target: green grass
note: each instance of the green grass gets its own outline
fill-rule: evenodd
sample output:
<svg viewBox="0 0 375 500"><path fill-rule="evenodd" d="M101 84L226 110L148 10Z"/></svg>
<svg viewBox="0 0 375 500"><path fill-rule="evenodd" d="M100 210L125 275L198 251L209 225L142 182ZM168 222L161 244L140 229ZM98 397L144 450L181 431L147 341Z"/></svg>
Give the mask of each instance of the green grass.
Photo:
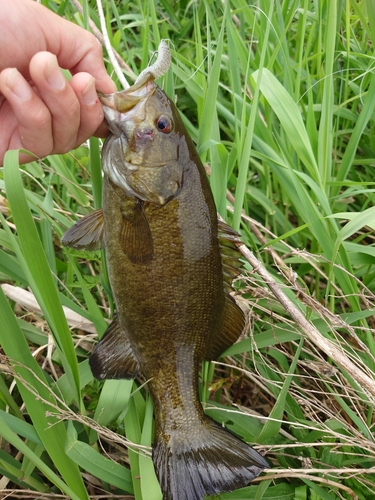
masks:
<svg viewBox="0 0 375 500"><path fill-rule="evenodd" d="M324 338L332 342L375 382L374 296L375 292L375 182L373 173L375 162L375 80L374 71L375 9L373 0L308 0L201 2L161 0L157 3L111 0L104 4L111 42L137 75L147 64L161 37L171 39L173 64L163 83L165 91L174 98L201 156L210 167L210 180L219 213L241 233L244 242L259 258L290 299ZM71 499L110 498L162 499L150 457L153 427L153 406L146 390L136 381L94 381L87 360L95 342L103 333L114 309L102 254L71 251L61 247L60 236L78 217L101 205L101 181L99 157L100 141L94 138L73 152L19 167L14 151L8 154L1 173L0 281L31 291L38 301L40 312L26 311L0 291L0 494L46 498L63 493ZM308 339L245 260L242 275L235 288L250 309L250 329L219 361L202 366L202 395L207 413L265 453L274 468L248 487L236 492L219 495L217 499L268 499L299 500L372 499L375 487L374 396ZM43 0L44 5L85 27L88 15L98 24L95 2L88 0L83 18L69 1ZM93 324L91 333L69 326L62 306L68 307Z"/></svg>

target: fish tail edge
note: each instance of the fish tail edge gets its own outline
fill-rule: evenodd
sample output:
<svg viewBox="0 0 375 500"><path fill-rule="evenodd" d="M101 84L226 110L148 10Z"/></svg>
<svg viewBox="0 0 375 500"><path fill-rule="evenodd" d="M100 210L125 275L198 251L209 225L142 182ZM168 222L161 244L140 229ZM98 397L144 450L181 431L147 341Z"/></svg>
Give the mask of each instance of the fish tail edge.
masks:
<svg viewBox="0 0 375 500"><path fill-rule="evenodd" d="M155 469L163 494L163 500L200 500L206 495L211 495L234 490L246 486L265 469L269 468L269 464L264 457L244 442L214 422L207 418L202 432L194 430L195 437L191 439L184 436L179 436L177 432L167 440L162 437L155 440L153 448L153 460Z"/></svg>

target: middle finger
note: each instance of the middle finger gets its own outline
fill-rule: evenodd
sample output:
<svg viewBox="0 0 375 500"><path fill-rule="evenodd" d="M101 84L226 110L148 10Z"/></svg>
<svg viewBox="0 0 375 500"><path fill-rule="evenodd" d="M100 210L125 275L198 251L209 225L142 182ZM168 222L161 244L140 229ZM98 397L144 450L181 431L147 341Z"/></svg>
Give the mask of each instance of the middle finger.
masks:
<svg viewBox="0 0 375 500"><path fill-rule="evenodd" d="M75 93L64 77L58 65L56 56L47 52L39 52L30 60L30 74L41 98L47 107L51 115L53 143L53 153L60 153L67 152L75 146L80 123L80 104Z"/></svg>

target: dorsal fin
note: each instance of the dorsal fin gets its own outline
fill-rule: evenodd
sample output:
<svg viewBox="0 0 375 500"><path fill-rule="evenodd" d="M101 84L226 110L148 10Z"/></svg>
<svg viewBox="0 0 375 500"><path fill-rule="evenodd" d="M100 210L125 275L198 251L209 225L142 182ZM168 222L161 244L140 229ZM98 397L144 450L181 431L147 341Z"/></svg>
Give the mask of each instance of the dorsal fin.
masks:
<svg viewBox="0 0 375 500"><path fill-rule="evenodd" d="M219 217L218 220L218 237L222 260L224 287L228 292L232 290L232 282L240 273L239 269L242 267L242 263L239 259L241 254L235 245L241 243L240 235Z"/></svg>
<svg viewBox="0 0 375 500"><path fill-rule="evenodd" d="M81 249L92 251L102 249L104 246L104 218L102 209L98 209L85 216L76 223L65 233L61 239L61 243L65 246L80 250Z"/></svg>
<svg viewBox="0 0 375 500"><path fill-rule="evenodd" d="M89 360L89 363L94 377L100 380L105 379L124 379L135 378L139 371L140 366L124 330L121 326L116 315L112 322L107 329L103 337L97 345Z"/></svg>
<svg viewBox="0 0 375 500"><path fill-rule="evenodd" d="M231 295L225 293L225 310L223 323L221 328L213 337L209 348L205 357L206 360L215 360L229 347L236 342L243 331L246 323L245 317L243 312Z"/></svg>

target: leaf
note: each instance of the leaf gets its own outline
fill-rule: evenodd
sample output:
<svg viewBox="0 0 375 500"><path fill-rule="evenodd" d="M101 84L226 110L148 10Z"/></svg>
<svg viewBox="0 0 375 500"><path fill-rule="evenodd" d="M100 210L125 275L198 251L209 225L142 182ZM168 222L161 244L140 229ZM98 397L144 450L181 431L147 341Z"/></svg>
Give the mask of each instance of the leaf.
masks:
<svg viewBox="0 0 375 500"><path fill-rule="evenodd" d="M339 232L337 236L334 244L333 255L333 260L337 254L339 250L340 245L342 245L343 241L350 237L365 226L368 225L370 226L375 224L375 207L371 207L362 212L355 215Z"/></svg>
<svg viewBox="0 0 375 500"><path fill-rule="evenodd" d="M51 273L47 259L27 203L18 162L18 150L6 152L4 163L4 177L9 203L17 229L19 246L15 242L13 249L19 258L19 262L24 264L24 271L34 294L52 330L56 344L62 354L62 361L65 371L70 379L72 388L76 390L76 401L80 402L79 387L79 376L77 360L70 332L58 295L54 279Z"/></svg>
<svg viewBox="0 0 375 500"><path fill-rule="evenodd" d="M10 430L21 436L26 439L31 441L37 444L43 444L33 426L25 421L1 410L0 411L0 418L8 425Z"/></svg>
<svg viewBox="0 0 375 500"><path fill-rule="evenodd" d="M66 482L52 480L64 492L71 491L74 497L83 500L88 498L78 467L67 457L64 450L67 437L64 424L53 417L46 417L47 413L51 411L51 405L56 408L57 404L52 390L48 390L48 384L43 372L30 352L28 345L1 287L0 288L0 323L2 327L0 331L0 343L6 355L10 358L18 377L17 385L35 429L48 454ZM27 453L23 451L26 445L8 426L2 418L3 423L0 427L0 432L10 433L10 438L3 434L6 439L20 450L26 454L31 451L27 447ZM34 456L36 467L41 468L41 460ZM52 475L48 472L48 478Z"/></svg>
<svg viewBox="0 0 375 500"><path fill-rule="evenodd" d="M261 498L269 500L295 500L295 491L296 487L287 483L282 483L275 486L268 486L266 490L263 494ZM258 485L252 486L240 489L234 492L221 494L216 497L219 500L256 500L259 489ZM269 481L261 481L264 483L269 483ZM211 496L212 500L215 499Z"/></svg>
<svg viewBox="0 0 375 500"><path fill-rule="evenodd" d="M155 472L153 463L151 457L141 453L139 456L139 464L141 488L143 498L149 500L162 500L162 495L158 481ZM152 442L153 426L153 408L152 398L149 396L147 400L145 417L142 431L141 444L145 446L151 446Z"/></svg>
<svg viewBox="0 0 375 500"><path fill-rule="evenodd" d="M297 105L290 95L276 78L267 68L263 68L262 74L258 70L252 74L252 78L260 87L261 91L277 116L286 134L298 156L306 167L313 180L319 185L321 185L320 177L316 160L312 150L309 138L299 109Z"/></svg>
<svg viewBox="0 0 375 500"><path fill-rule="evenodd" d="M95 411L94 418L100 425L105 426L117 418L120 413L125 409L128 404L131 391L133 384L133 380L106 380L103 385L97 406Z"/></svg>
<svg viewBox="0 0 375 500"><path fill-rule="evenodd" d="M130 470L103 456L97 451L89 445L76 439L78 438L72 422L68 422L68 439L66 449L67 455L78 465L89 473L105 482L123 490L128 493L133 493L133 488Z"/></svg>
<svg viewBox="0 0 375 500"><path fill-rule="evenodd" d="M77 495L75 491L67 486L39 457L35 455L32 451L8 426L0 415L0 435L17 449L34 462L36 467L38 467L43 474L64 493L68 495L73 500L81 500L89 497L86 495Z"/></svg>
<svg viewBox="0 0 375 500"><path fill-rule="evenodd" d="M289 393L290 386L292 382L296 367L299 360L304 342L304 336L300 340L300 341L292 362L288 371L288 376L287 376L280 392L269 416L261 432L257 438L258 443L264 442L279 433L281 426L285 409L286 399Z"/></svg>

